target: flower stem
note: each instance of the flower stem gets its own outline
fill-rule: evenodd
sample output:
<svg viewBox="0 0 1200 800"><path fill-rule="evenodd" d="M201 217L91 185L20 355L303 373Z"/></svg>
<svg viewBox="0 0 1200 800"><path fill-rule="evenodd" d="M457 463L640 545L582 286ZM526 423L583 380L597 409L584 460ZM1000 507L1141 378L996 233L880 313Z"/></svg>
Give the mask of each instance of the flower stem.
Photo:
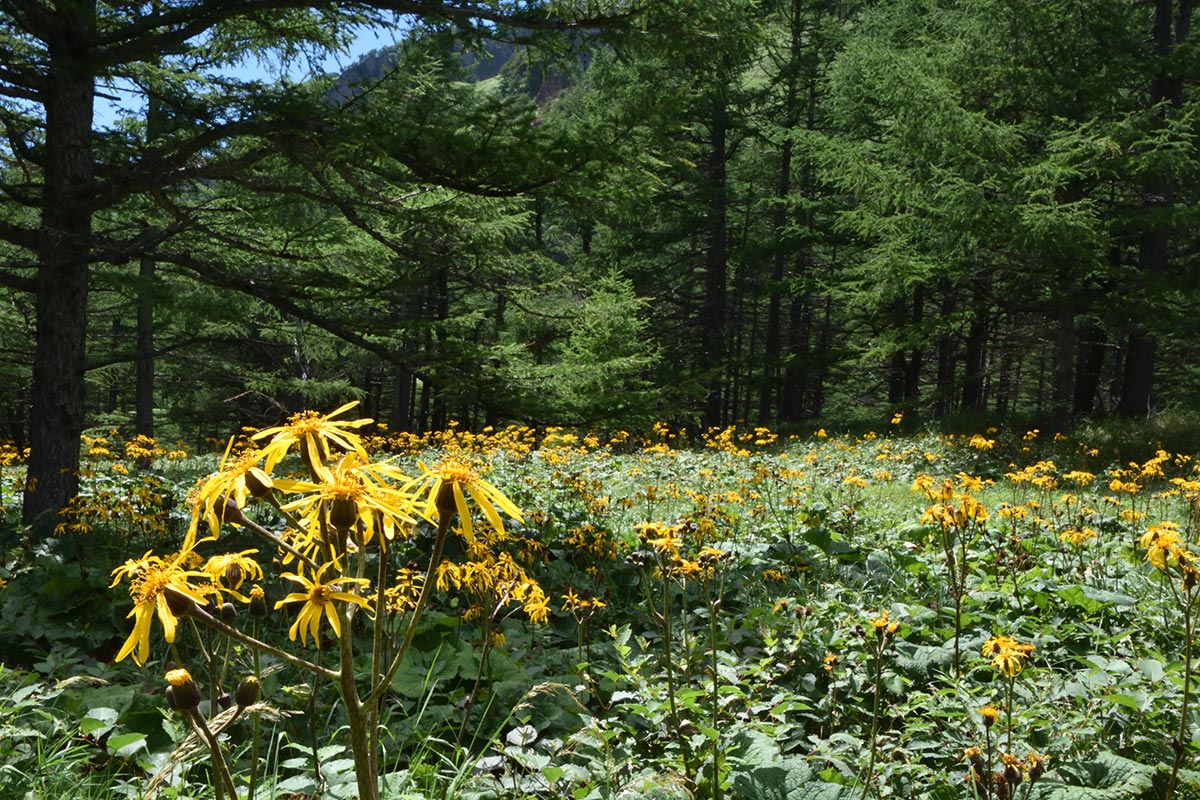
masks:
<svg viewBox="0 0 1200 800"><path fill-rule="evenodd" d="M220 797L224 790L228 790L230 800L237 800L237 795L230 772L221 752L219 742L208 726L202 714L196 709L191 709L185 713L209 748L214 769L217 773L217 780L214 785L215 796Z"/></svg>
<svg viewBox="0 0 1200 800"><path fill-rule="evenodd" d="M1174 757L1170 776L1164 800L1171 800L1177 783L1178 772L1187 749L1189 704L1192 675L1192 657L1194 634L1194 623L1193 614L1195 591L1190 588L1186 590L1184 607L1185 625L1184 679L1179 728L1174 744Z"/></svg>
<svg viewBox="0 0 1200 800"><path fill-rule="evenodd" d="M882 670L883 666L883 652L885 645L885 639L880 637L875 649L875 671L873 685L872 726L870 736L870 747L869 758L863 783L863 792L860 800L866 800L870 791L877 751L877 743Z"/></svg>

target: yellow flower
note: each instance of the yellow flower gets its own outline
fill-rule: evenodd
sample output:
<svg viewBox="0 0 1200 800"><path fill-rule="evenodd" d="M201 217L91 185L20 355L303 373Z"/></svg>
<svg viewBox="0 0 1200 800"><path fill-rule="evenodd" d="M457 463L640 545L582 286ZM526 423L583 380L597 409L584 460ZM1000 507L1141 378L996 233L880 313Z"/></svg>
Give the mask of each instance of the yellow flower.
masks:
<svg viewBox="0 0 1200 800"><path fill-rule="evenodd" d="M1076 547L1080 547L1087 542L1098 537L1096 530L1086 527L1076 529L1073 528L1062 531L1059 535L1059 540Z"/></svg>
<svg viewBox="0 0 1200 800"><path fill-rule="evenodd" d="M247 602L247 598L239 594L238 590L247 577L258 580L262 579L263 571L257 562L248 556L259 553L256 548L235 553L226 553L211 557L200 570L207 574L220 597L221 592L228 592L242 602Z"/></svg>
<svg viewBox="0 0 1200 800"><path fill-rule="evenodd" d="M335 421L334 418L358 405L358 401L352 401L323 416L314 411L305 411L292 415L284 425L266 429L255 434L252 439L257 441L271 436L270 442L261 449L265 462L265 468L269 473L286 454L293 444L298 444L302 458L311 470L331 459L331 443L345 451L357 452L364 462L369 460L360 436L350 431L369 424L374 420L368 419L344 420Z"/></svg>
<svg viewBox="0 0 1200 800"><path fill-rule="evenodd" d="M311 633L318 649L320 645L318 631L322 613L327 618L336 636L341 637L341 624L334 602L338 601L355 604L361 607L368 607L368 601L363 597L337 588L342 584L370 585L369 579L341 577L326 584L320 583L321 575L334 562L328 562L320 567L315 576L316 580L311 580L300 573L285 573L281 576L304 587L304 591L291 593L275 604L276 610L289 603L300 602L305 603L289 631L289 639L294 641L299 634L302 645L307 642L307 635Z"/></svg>
<svg viewBox="0 0 1200 800"><path fill-rule="evenodd" d="M203 518L209 526L212 538L217 538L225 503L231 500L239 509L244 507L250 491L247 485L247 477L252 470L259 472L257 465L263 456L259 450L247 449L231 456L235 440L231 438L227 445L218 470L203 480L196 491L192 503L193 514L185 540L185 549L194 545L199 521Z"/></svg>
<svg viewBox="0 0 1200 800"><path fill-rule="evenodd" d="M548 605L548 598L537 584L530 582L527 588L527 596L524 602L523 610L531 622L543 624L547 623L549 610Z"/></svg>
<svg viewBox="0 0 1200 800"><path fill-rule="evenodd" d="M1148 526L1146 533L1141 537L1139 545L1147 550L1146 559L1156 568L1163 570L1178 562L1180 554L1183 550L1177 522L1163 521L1156 525Z"/></svg>
<svg viewBox="0 0 1200 800"><path fill-rule="evenodd" d="M657 552L665 554L679 554L679 542L677 536L680 530L680 526L673 526L658 522L649 522L636 524L634 528L640 540Z"/></svg>
<svg viewBox="0 0 1200 800"><path fill-rule="evenodd" d="M992 705L988 704L977 709L983 718L983 723L985 727L989 727L994 724L999 715L999 710Z"/></svg>
<svg viewBox="0 0 1200 800"><path fill-rule="evenodd" d="M989 451L995 448L996 441L977 434L973 434L967 443L970 448L982 451Z"/></svg>
<svg viewBox="0 0 1200 800"><path fill-rule="evenodd" d="M1023 663L1029 656L1035 648L1032 643L1022 643L1008 636L999 636L988 639L982 647L982 655L990 657L993 665L1003 676L1011 678L1019 674L1023 667Z"/></svg>
<svg viewBox="0 0 1200 800"><path fill-rule="evenodd" d="M889 620L889 611L885 609L881 613L879 617L874 618L871 622L877 636L882 638L885 634L890 635L894 635L897 631L899 627L899 622Z"/></svg>
<svg viewBox="0 0 1200 800"><path fill-rule="evenodd" d="M410 513L414 499L403 491L391 488L385 484L386 480L406 481L410 479L392 465L380 463L366 463L355 451L345 454L332 468L318 464L314 470L320 482L275 480L276 485L285 491L307 493L281 506L285 511L296 512L311 522L327 518L334 527L351 528L358 522L363 522L366 542L377 532L391 540L398 526L416 524Z"/></svg>
<svg viewBox="0 0 1200 800"><path fill-rule="evenodd" d="M137 664L143 665L149 657L149 641L151 622L156 615L163 627L165 640L170 643L174 641L178 617L189 602L205 606L206 600L187 580L192 577L202 577L202 573L186 570L183 565L187 552L177 555L168 561L148 553L137 562L127 562L113 571L115 578L113 586L123 577L130 577L130 595L135 605L126 617L135 617L134 629L124 643L114 660L119 662L132 653Z"/></svg>
<svg viewBox="0 0 1200 800"><path fill-rule="evenodd" d="M469 541L473 538L473 527L466 497L471 498L495 530L501 535L505 533L500 511L519 522L525 521L521 511L502 491L481 478L469 462L462 458L447 457L431 469L422 462L417 462L424 475L409 481L400 491L412 495L415 509L419 504L419 498L425 497L424 507L419 512L429 520L440 522L440 513L448 511L451 499L458 514L465 538Z"/></svg>

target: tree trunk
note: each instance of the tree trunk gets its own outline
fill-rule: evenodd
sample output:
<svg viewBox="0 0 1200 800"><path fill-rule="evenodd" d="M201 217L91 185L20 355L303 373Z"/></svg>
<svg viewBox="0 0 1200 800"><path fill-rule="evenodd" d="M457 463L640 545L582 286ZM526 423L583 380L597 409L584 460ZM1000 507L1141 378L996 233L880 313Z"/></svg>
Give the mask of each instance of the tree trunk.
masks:
<svg viewBox="0 0 1200 800"><path fill-rule="evenodd" d="M952 411L955 379L955 361L957 346L955 335L947 332L939 336L937 352L936 391L934 410L935 416L944 417ZM941 285L942 299L939 311L943 319L947 319L955 312L956 306L953 291L946 281Z"/></svg>
<svg viewBox="0 0 1200 800"><path fill-rule="evenodd" d="M1189 36L1193 0L1179 0L1178 7L1173 0L1154 0L1155 15L1152 33L1153 47L1158 66L1150 88L1150 106L1157 109L1162 125L1166 118L1180 109L1183 103L1183 80L1179 73L1178 56L1179 47ZM1143 281L1153 283L1166 272L1172 229L1169 215L1175 203L1177 187L1171 177L1154 176L1143 187L1143 206L1151 226L1140 235L1138 265ZM1119 404L1120 413L1129 416L1146 414L1152 408L1156 344L1150 332L1135 318L1133 331L1129 338ZM1148 309L1135 309L1139 315L1147 313Z"/></svg>
<svg viewBox="0 0 1200 800"><path fill-rule="evenodd" d="M970 324L965 342L963 380L961 409L966 412L985 411L984 378L983 368L987 329L986 311L977 308L976 313Z"/></svg>
<svg viewBox="0 0 1200 800"><path fill-rule="evenodd" d="M1086 415L1096 410L1096 400L1098 396L1103 366L1105 350L1105 335L1102 329L1094 323L1090 323L1083 327L1079 340L1072 407L1074 415Z"/></svg>
<svg viewBox="0 0 1200 800"><path fill-rule="evenodd" d="M804 400L808 390L809 368L809 343L811 336L812 321L809 296L806 292L803 296L793 297L789 305L788 361L784 367L782 394L779 399L779 413L782 421L795 421L802 417L804 410ZM797 275L803 271L802 257L797 257Z"/></svg>
<svg viewBox="0 0 1200 800"><path fill-rule="evenodd" d="M924 357L923 349L919 343L924 337L920 337L909 352L904 372L903 398L906 406L913 409L917 406L920 396L920 378ZM914 288L909 322L915 328L919 328L924 319L924 287L919 285Z"/></svg>
<svg viewBox="0 0 1200 800"><path fill-rule="evenodd" d="M1052 370L1052 386L1051 409L1052 416L1059 421L1065 421L1073 404L1075 380L1074 370L1076 342L1074 302L1071 297L1060 296L1054 298L1057 311L1054 351Z"/></svg>
<svg viewBox="0 0 1200 800"><path fill-rule="evenodd" d="M904 348L898 342L890 357L888 376L888 400L889 408L893 410L900 408L904 402L904 393L907 364ZM893 331L897 338L901 338L907 322L908 314L907 303L902 295L893 300L891 312Z"/></svg>
<svg viewBox="0 0 1200 800"><path fill-rule="evenodd" d="M832 317L832 311L833 301L832 296L826 295L824 305L824 312L816 351L820 354L820 361L817 366L812 395L811 415L819 417L822 413L825 397L825 388L828 378L830 360L829 353L833 338Z"/></svg>
<svg viewBox="0 0 1200 800"><path fill-rule="evenodd" d="M705 294L702 312L702 334L704 341L704 366L706 377L705 428L724 425L722 413L725 372L727 269L727 232L726 155L727 111L723 86L713 90L710 134L711 138L707 169L708 199L708 234L705 270Z"/></svg>
<svg viewBox="0 0 1200 800"><path fill-rule="evenodd" d="M154 438L154 283L156 264L154 259L144 255L140 260L137 305L136 333L135 394L135 434Z"/></svg>
<svg viewBox="0 0 1200 800"><path fill-rule="evenodd" d="M81 434L84 427L86 318L92 213L87 206L93 174L91 135L95 79L86 58L95 36L95 0L71 4L69 10L60 10L51 26L59 34L47 41L49 64L46 90L45 173L38 247L38 270L35 282L36 338L31 389L30 448L23 508L23 521L36 524L42 533L52 530L58 513L77 492Z"/></svg>
<svg viewBox="0 0 1200 800"><path fill-rule="evenodd" d="M781 148L775 207L773 217L774 248L768 306L768 313L764 347L764 362L758 418L760 425L767 425L770 419L773 395L779 382L782 335L781 305L784 288L784 269L786 254L783 242L788 218L787 199L790 189L792 142L790 137L785 139ZM789 86L788 103L789 111L794 102L794 86Z"/></svg>
<svg viewBox="0 0 1200 800"><path fill-rule="evenodd" d="M389 427L391 432L397 433L411 430L410 415L411 404L410 400L413 387L413 375L398 361L392 364L392 399L389 418Z"/></svg>
<svg viewBox="0 0 1200 800"><path fill-rule="evenodd" d="M784 279L787 254L784 244L789 212L788 197L791 191L793 140L790 135L785 134L780 150L772 228L774 244L767 324L764 347L765 355L759 413L759 424L767 425L771 416L773 395L786 391L780 380L782 348L782 298L785 288ZM801 24L802 5L800 0L792 0L789 18L790 37L789 58L783 68L786 72L783 125L786 131L792 130L798 122L798 83L797 72L803 52L804 39ZM778 400L779 419L787 419L789 415L784 412L785 401L781 395Z"/></svg>

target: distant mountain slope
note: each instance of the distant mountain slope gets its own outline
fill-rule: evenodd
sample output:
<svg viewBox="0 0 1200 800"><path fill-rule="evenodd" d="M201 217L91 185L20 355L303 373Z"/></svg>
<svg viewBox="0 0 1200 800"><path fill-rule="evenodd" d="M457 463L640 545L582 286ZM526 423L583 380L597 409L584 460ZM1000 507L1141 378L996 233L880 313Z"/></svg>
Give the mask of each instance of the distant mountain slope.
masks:
<svg viewBox="0 0 1200 800"><path fill-rule="evenodd" d="M370 51L341 73L327 92L327 98L331 103L338 104L348 101L361 91L360 87L368 86L379 81L396 66L400 59L402 44ZM518 52L518 46L510 42L488 40L483 43L483 52L465 51L460 54L461 65L467 70L467 79L475 82L482 82L498 76Z"/></svg>

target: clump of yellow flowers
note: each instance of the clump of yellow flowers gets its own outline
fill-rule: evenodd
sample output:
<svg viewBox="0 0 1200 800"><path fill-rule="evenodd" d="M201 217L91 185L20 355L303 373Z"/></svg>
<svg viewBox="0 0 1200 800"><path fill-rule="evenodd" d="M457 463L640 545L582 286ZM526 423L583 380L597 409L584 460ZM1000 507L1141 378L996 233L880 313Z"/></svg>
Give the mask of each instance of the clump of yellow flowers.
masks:
<svg viewBox="0 0 1200 800"><path fill-rule="evenodd" d="M113 586L126 579L132 601L133 629L117 655L144 664L151 657L151 625L156 618L177 660L180 656L176 640L183 618L198 623L247 646L335 682L344 704L360 799L378 798L378 712L382 701L413 640L421 614L435 590L467 583L488 589L492 607L511 605L534 621L546 620L549 598L504 548L508 537L503 518L523 521L520 509L482 475L486 469L464 452L447 452L440 464L419 464L420 476L410 477L389 460L372 461L358 432L372 420L339 418L357 404L349 403L327 415L306 411L292 416L282 425L257 432L237 451L231 439L218 470L200 482L190 499L191 521L180 549L169 555L146 554L115 569ZM295 612L288 639L320 648L326 628L337 644L338 668L331 668L258 638L257 619L269 612L261 586L255 585L248 598L240 590L244 581L265 579L254 549L203 557L198 553L219 540L222 523L244 528L260 536L284 571L275 577L291 586L273 606ZM409 545L422 521L434 528L422 576L410 562ZM372 633L370 670L355 669L354 629ZM243 511L252 500L272 508L281 526L271 529L249 519ZM468 561L459 565L441 557L455 525ZM251 634L234 625L238 614L235 602L246 604L255 628ZM292 454L298 456L301 475L276 473ZM214 763L222 759L217 729L210 740Z"/></svg>

